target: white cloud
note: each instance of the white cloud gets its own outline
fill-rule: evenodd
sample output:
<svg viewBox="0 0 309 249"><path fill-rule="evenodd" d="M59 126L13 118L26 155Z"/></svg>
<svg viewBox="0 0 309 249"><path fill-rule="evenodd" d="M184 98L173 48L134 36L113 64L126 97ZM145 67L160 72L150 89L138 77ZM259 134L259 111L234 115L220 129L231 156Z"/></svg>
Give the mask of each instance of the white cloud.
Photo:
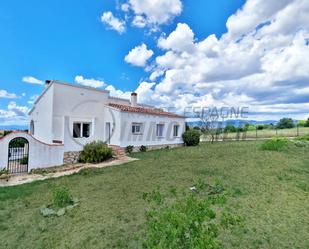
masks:
<svg viewBox="0 0 309 249"><path fill-rule="evenodd" d="M133 26L135 26L139 28L143 28L147 25L147 21L146 20L143 16L137 15L136 15L133 20L132 22Z"/></svg>
<svg viewBox="0 0 309 249"><path fill-rule="evenodd" d="M36 101L39 96L40 95L34 95L30 97L27 103L31 105L33 105L35 101Z"/></svg>
<svg viewBox="0 0 309 249"><path fill-rule="evenodd" d="M76 76L75 78L75 82L82 85L95 88L99 88L105 86L106 84L105 85L104 81L93 79L94 78L87 79L82 76Z"/></svg>
<svg viewBox="0 0 309 249"><path fill-rule="evenodd" d="M17 116L27 116L27 115L30 110L28 107L24 106L19 106L15 103L17 102L10 102L8 105L8 111L14 112L16 115Z"/></svg>
<svg viewBox="0 0 309 249"><path fill-rule="evenodd" d="M28 107L24 106L20 106L15 103L17 102L10 102L6 110L0 109L0 123L5 126L8 125L27 125L28 119L28 115L27 115L30 109Z"/></svg>
<svg viewBox="0 0 309 249"><path fill-rule="evenodd" d="M250 111L258 118L265 118L270 112L275 119L287 115L299 118L308 116L309 96L309 22L308 18L309 2L304 0L278 1L248 0L244 7L228 19L227 23L228 31L219 40L215 35L211 35L201 40L195 39L194 33L187 24L178 24L175 30L165 37L161 37L158 41L158 47L166 52L155 58L154 65L150 73L150 83L144 82L140 84L143 90L139 95L146 103L158 106L172 106L183 110L187 106L248 106Z"/></svg>
<svg viewBox="0 0 309 249"><path fill-rule="evenodd" d="M130 12L133 16L133 20L132 24L137 27L142 28L148 25L153 30L157 30L157 26L171 22L175 17L181 14L183 7L181 0L129 0L120 7L126 13Z"/></svg>
<svg viewBox="0 0 309 249"><path fill-rule="evenodd" d="M285 8L288 4L293 2L293 0L268 1L263 0L248 0L243 7L243 8L229 18L227 22L227 27L229 31L229 35L234 38L241 38L239 37L253 31L260 24L262 24L268 21L272 21L275 15L281 10Z"/></svg>
<svg viewBox="0 0 309 249"><path fill-rule="evenodd" d="M129 11L130 7L130 5L126 3L125 3L120 6L122 11L127 12Z"/></svg>
<svg viewBox="0 0 309 249"><path fill-rule="evenodd" d="M14 93L10 93L5 90L0 90L0 98L13 99L15 99L19 97Z"/></svg>
<svg viewBox="0 0 309 249"><path fill-rule="evenodd" d="M153 51L152 50L148 50L146 45L144 43L134 48L125 56L125 60L126 62L139 67L144 67L149 59L152 57L153 53Z"/></svg>
<svg viewBox="0 0 309 249"><path fill-rule="evenodd" d="M24 76L22 79L22 81L28 83L32 84L36 84L43 85L44 83L44 81L38 79L32 76Z"/></svg>
<svg viewBox="0 0 309 249"><path fill-rule="evenodd" d="M193 45L194 34L193 32L187 24L179 23L177 26L176 30L174 31L166 38L161 37L158 41L158 47L159 47L166 50L181 51L187 51L191 49L192 49Z"/></svg>
<svg viewBox="0 0 309 249"><path fill-rule="evenodd" d="M110 91L110 96L115 97L127 99L130 99L131 92L124 92L115 88L114 86L110 85L109 85L104 89Z"/></svg>
<svg viewBox="0 0 309 249"><path fill-rule="evenodd" d="M125 32L126 28L125 26L125 22L121 20L114 16L112 12L108 11L109 12L104 12L101 17L101 21L106 24L109 28L116 31L121 34Z"/></svg>

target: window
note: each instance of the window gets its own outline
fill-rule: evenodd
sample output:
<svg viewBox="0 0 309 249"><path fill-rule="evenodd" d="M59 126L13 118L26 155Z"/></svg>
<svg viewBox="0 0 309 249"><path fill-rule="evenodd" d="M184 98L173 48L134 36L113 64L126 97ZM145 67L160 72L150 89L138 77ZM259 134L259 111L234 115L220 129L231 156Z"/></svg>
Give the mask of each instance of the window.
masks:
<svg viewBox="0 0 309 249"><path fill-rule="evenodd" d="M164 125L165 124L157 124L156 135L158 137L163 137Z"/></svg>
<svg viewBox="0 0 309 249"><path fill-rule="evenodd" d="M174 125L173 130L173 135L174 137L178 137L179 135L179 125Z"/></svg>
<svg viewBox="0 0 309 249"><path fill-rule="evenodd" d="M132 126L132 133L135 134L141 134L142 132L142 123L133 123Z"/></svg>
<svg viewBox="0 0 309 249"><path fill-rule="evenodd" d="M86 138L90 137L91 129L91 123L73 123L73 137L76 138Z"/></svg>
<svg viewBox="0 0 309 249"><path fill-rule="evenodd" d="M30 134L33 135L34 135L34 122L35 121L31 120L30 125Z"/></svg>

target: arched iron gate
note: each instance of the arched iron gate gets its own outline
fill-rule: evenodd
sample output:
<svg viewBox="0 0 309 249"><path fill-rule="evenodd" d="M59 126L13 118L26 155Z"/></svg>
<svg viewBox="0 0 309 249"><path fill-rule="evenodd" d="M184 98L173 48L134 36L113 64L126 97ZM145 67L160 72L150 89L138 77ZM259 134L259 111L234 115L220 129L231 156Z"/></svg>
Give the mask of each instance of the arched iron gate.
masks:
<svg viewBox="0 0 309 249"><path fill-rule="evenodd" d="M29 152L29 144L28 140L22 137L18 137L13 139L12 139L9 144L8 153L8 171L13 174L21 173L25 173L28 172Z"/></svg>

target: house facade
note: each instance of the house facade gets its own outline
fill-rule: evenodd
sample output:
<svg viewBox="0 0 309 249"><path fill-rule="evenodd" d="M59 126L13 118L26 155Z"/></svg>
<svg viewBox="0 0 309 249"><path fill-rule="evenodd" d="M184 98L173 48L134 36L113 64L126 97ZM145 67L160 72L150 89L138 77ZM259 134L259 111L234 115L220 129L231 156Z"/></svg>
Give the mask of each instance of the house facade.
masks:
<svg viewBox="0 0 309 249"><path fill-rule="evenodd" d="M136 93L132 93L130 100L111 97L108 91L82 86L73 85L57 81L46 81L46 85L45 89L41 95L36 101L29 114L29 132L33 137L42 142L48 144L62 144L64 147L64 152L77 151L81 151L85 144L96 140L100 140L115 146L124 147L131 145L138 147L142 145L150 147L176 146L183 144L182 135L185 130L185 118L182 116L138 103L138 97Z"/></svg>

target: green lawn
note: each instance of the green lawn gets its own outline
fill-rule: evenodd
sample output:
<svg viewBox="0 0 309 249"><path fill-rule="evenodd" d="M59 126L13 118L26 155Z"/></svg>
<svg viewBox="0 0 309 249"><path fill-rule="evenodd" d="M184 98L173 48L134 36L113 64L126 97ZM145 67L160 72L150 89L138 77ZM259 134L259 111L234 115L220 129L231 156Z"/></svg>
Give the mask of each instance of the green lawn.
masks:
<svg viewBox="0 0 309 249"><path fill-rule="evenodd" d="M71 176L8 188L0 188L0 248L124 248L137 248L136 237L143 232L145 218L144 214L148 204L141 197L143 192L149 192L159 186L164 194L173 186L178 190L187 190L199 179L211 184L219 183L223 185L227 194L226 208L244 219L243 226L228 230L220 229L218 240L224 248L246 249L251 248L309 248L309 148L291 145L288 150L281 152L261 151L261 141L246 142L232 142L206 143L194 148L183 148L135 154L141 160L124 165L104 169L87 171ZM80 199L80 206L74 209L63 217L43 218L39 211L40 206L50 203L53 188L59 185L64 185L70 188L74 196Z"/></svg>

